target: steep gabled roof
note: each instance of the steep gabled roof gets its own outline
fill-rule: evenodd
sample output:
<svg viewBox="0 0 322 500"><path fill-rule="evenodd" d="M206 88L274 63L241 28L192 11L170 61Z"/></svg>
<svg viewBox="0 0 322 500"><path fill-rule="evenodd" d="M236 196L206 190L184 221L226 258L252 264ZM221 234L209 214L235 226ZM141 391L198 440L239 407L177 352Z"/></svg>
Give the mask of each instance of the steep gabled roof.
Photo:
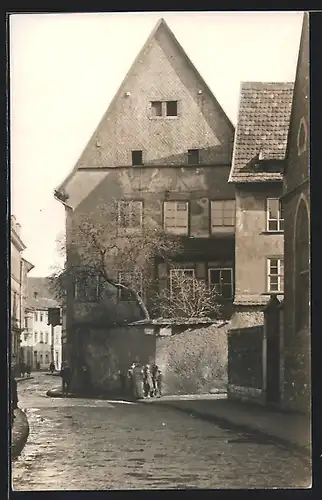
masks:
<svg viewBox="0 0 322 500"><path fill-rule="evenodd" d="M293 99L287 143L286 158L288 158L289 152L291 145L291 136L294 122L296 113L296 109L299 105L299 100L303 98L309 100L310 86L309 79L310 51L309 28L309 14L304 11L303 18L301 36L300 40L297 64L294 88L294 97ZM305 93L303 91L303 76L306 80ZM286 162L284 173L285 174L288 168L288 162ZM307 113L309 115L309 103ZM308 115L307 120L309 123L309 117Z"/></svg>
<svg viewBox="0 0 322 500"><path fill-rule="evenodd" d="M277 165L285 159L287 141L293 93L293 82L243 82L241 85L238 118L236 129L231 172L229 178L229 182L254 182L277 181L282 181L281 168Z"/></svg>
<svg viewBox="0 0 322 500"><path fill-rule="evenodd" d="M216 99L209 87L204 80L170 29L164 19L161 18L156 25L131 66L119 88L111 102L107 110L104 114L99 124L92 135L76 164L70 173L60 185L55 189L56 193L60 193L63 192L65 186L69 179L71 178L81 165L81 161L84 154L91 146L95 141L98 133L117 100L120 98L126 89L127 82L135 71L138 65L142 60L147 49L152 42L157 36L160 31L163 29L167 36L171 38L182 57L184 58L188 65L194 72L196 76L215 102L218 110L222 113L223 118L234 133L234 127L226 114Z"/></svg>
<svg viewBox="0 0 322 500"><path fill-rule="evenodd" d="M27 307L37 309L46 309L50 307L59 307L58 301L54 298L53 294L50 290L48 282L48 278L44 277L27 277Z"/></svg>

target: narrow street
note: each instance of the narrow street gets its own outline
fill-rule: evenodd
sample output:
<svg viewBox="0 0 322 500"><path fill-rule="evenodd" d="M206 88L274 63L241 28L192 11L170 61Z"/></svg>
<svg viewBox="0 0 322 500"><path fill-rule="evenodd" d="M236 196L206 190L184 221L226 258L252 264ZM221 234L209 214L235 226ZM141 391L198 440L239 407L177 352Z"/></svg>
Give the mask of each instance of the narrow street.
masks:
<svg viewBox="0 0 322 500"><path fill-rule="evenodd" d="M82 399L48 398L45 391L58 385L61 380L44 373L35 373L32 380L18 384L19 406L26 411L30 427L29 437L21 456L12 463L12 484L14 490L90 490L129 489L244 488L299 487L308 486L309 470L301 457L289 450L284 449L267 442L245 441L243 435L167 408L136 403Z"/></svg>

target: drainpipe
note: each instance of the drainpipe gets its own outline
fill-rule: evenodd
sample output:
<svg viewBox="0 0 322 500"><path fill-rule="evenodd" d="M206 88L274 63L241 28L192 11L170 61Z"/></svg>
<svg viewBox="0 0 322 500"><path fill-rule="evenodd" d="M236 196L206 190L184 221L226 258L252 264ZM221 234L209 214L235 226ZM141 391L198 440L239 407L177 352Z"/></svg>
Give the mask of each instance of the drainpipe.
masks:
<svg viewBox="0 0 322 500"><path fill-rule="evenodd" d="M20 361L20 346L21 342L20 339L22 332L22 305L23 285L23 261L21 258L20 263L20 283L19 296L20 294L19 301L19 332L17 349L18 353L18 358Z"/></svg>
<svg viewBox="0 0 322 500"><path fill-rule="evenodd" d="M72 331L68 330L67 321L66 316L67 318L68 313L70 314L69 298L67 296L67 301L63 309L63 313L61 313L65 315L65 340L61 347L62 351L62 361L69 361L72 367L72 371L77 364L77 354L75 354L74 349L78 349L78 332L72 326ZM55 194L54 195L55 200L61 203L65 208L66 219L67 217L67 212L73 212L74 208L65 201L61 199ZM66 244L68 239L67 234L67 222L66 225ZM67 260L67 254L66 257Z"/></svg>

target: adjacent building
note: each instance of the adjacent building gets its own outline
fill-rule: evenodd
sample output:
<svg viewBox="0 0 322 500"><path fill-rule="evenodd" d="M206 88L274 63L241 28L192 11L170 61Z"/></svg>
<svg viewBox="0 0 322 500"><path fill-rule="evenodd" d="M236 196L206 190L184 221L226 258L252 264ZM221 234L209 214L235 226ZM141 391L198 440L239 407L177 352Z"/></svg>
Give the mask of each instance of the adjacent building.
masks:
<svg viewBox="0 0 322 500"><path fill-rule="evenodd" d="M283 188L282 184L293 91L293 83L245 82L241 84L238 120L236 129L232 165L229 180L235 186L236 200L235 261L235 292L234 299L235 311L232 323L233 328L263 324L263 310L272 293L282 299L284 288L284 211L281 199Z"/></svg>
<svg viewBox="0 0 322 500"><path fill-rule="evenodd" d="M235 186L228 183L233 148L234 128L207 85L190 60L164 20L160 20L143 47L73 170L56 191L56 196L66 207L66 224L67 240L75 215L92 212L99 203L109 204L115 198L118 204L119 224L126 230L139 230L147 212L152 211L156 219L165 230L181 236L184 240L184 253L178 257L177 267L189 276L202 280L218 289L226 302L226 315L231 315L234 290L235 260ZM101 301L98 286L89 293L89 286L81 289L76 285L67 294L66 321L70 353L75 351L75 343L82 329L86 338L86 328L91 328L97 318L95 305ZM113 305L113 319L126 317L129 322L140 318L139 312L123 302L119 294L108 298ZM171 287L170 269L161 261L155 268L155 278L164 286ZM87 360L90 365L94 363L88 348ZM67 254L67 260L73 258Z"/></svg>
<svg viewBox="0 0 322 500"><path fill-rule="evenodd" d="M11 361L14 368L16 370L21 357L21 335L23 334L25 326L24 322L26 303L26 289L27 275L34 266L29 262L23 258L22 254L26 247L21 238L21 226L16 220L14 216L11 216L11 264L10 268L11 274L11 344Z"/></svg>
<svg viewBox="0 0 322 500"><path fill-rule="evenodd" d="M288 408L307 411L310 407L310 390L311 384L310 361L310 221L309 156L309 18L307 12L304 16L295 83L287 150L287 160L285 164L283 180L283 199L285 226L284 253L287 258L285 262L285 284L283 308L283 337L284 368L283 405Z"/></svg>
<svg viewBox="0 0 322 500"><path fill-rule="evenodd" d="M21 343L23 362L31 364L32 369L48 369L52 360L54 362L56 369L60 368L62 360L62 327L59 325L52 330L51 326L47 324L48 320L48 308L52 308L61 307L53 297L47 283L47 278L37 277L29 277L27 285L28 292L27 299L27 304L25 316L25 329Z"/></svg>

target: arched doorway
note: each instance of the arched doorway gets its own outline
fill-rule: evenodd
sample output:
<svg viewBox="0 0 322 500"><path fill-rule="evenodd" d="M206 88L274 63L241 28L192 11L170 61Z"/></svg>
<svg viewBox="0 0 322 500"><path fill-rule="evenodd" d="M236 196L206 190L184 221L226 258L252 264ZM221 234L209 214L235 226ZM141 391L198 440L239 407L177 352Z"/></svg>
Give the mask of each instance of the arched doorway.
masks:
<svg viewBox="0 0 322 500"><path fill-rule="evenodd" d="M298 408L307 411L309 407L311 382L310 365L310 267L309 218L307 205L302 197L299 203L296 215L295 228L295 281L294 286L295 302L295 318L293 345L293 374L294 392L293 397Z"/></svg>
<svg viewBox="0 0 322 500"><path fill-rule="evenodd" d="M308 328L309 324L309 291L310 287L309 264L309 220L307 206L303 198L299 205L296 217L295 238L295 328L297 332L304 328Z"/></svg>

